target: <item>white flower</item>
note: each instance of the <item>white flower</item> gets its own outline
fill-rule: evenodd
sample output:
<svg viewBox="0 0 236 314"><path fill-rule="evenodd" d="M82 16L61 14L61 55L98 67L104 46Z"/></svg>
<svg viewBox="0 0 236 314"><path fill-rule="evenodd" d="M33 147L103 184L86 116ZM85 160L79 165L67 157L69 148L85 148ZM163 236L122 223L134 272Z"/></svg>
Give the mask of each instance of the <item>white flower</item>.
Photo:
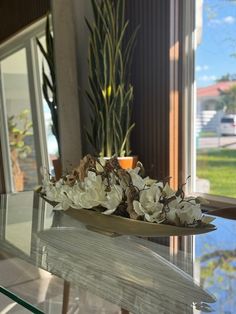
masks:
<svg viewBox="0 0 236 314"><path fill-rule="evenodd" d="M178 208L176 209L176 213L180 220L181 224L186 225L190 225L195 223L202 218L202 214L200 206L200 204L196 204L195 201L187 201L185 200L178 204Z"/></svg>
<svg viewBox="0 0 236 314"><path fill-rule="evenodd" d="M163 221L162 208L163 210L163 204L159 202L159 197L160 199L161 192L158 186L154 184L149 188L140 192L140 198L139 202L137 201L133 201L133 205L135 212L139 215L144 216L147 221L152 222L159 222Z"/></svg>
<svg viewBox="0 0 236 314"><path fill-rule="evenodd" d="M161 191L158 185L156 184L155 184L151 186L151 187L140 192L140 202L143 204L152 204L159 203L159 200L161 195Z"/></svg>
<svg viewBox="0 0 236 314"><path fill-rule="evenodd" d="M106 192L106 186L102 180L102 177L99 175L97 175L93 172L88 172L88 176L86 177L82 183L75 185L70 189L70 193L68 193L68 197L72 200L73 204L72 207L80 209L81 208L85 208L89 209L100 205L108 209L103 213L108 215L113 213L121 202L122 201L123 193L121 186L117 185L112 185L110 191Z"/></svg>
<svg viewBox="0 0 236 314"><path fill-rule="evenodd" d="M83 208L90 208L98 206L103 202L106 200L105 187L105 186L102 181L102 177L99 175L97 175L93 172L89 171L87 176L84 180L81 190L80 190L78 198L76 202L77 203Z"/></svg>
<svg viewBox="0 0 236 314"><path fill-rule="evenodd" d="M104 207L108 209L102 213L108 215L109 215L113 213L117 208L121 202L123 197L123 191L120 185L115 185L111 187L111 191L106 193L106 200L100 204Z"/></svg>
<svg viewBox="0 0 236 314"><path fill-rule="evenodd" d="M139 190L143 190L145 187L150 186L156 183L158 181L156 180L151 179L148 177L142 178L139 174L140 169L141 168L137 167L134 169L129 169L127 170L129 173L131 177L133 185L139 189Z"/></svg>
<svg viewBox="0 0 236 314"><path fill-rule="evenodd" d="M133 185L139 189L139 190L143 190L144 189L146 184L143 178L138 174L140 170L139 166L134 169L129 169L127 170L131 177Z"/></svg>
<svg viewBox="0 0 236 314"><path fill-rule="evenodd" d="M180 224L179 223L179 219L176 212L179 205L179 203L181 200L181 198L179 197L175 197L172 201L167 204L169 205L165 207L165 215L168 223L176 225Z"/></svg>
<svg viewBox="0 0 236 314"><path fill-rule="evenodd" d="M133 208L137 215L143 217L143 220L150 222L162 223L162 222L176 225L193 226L199 221L206 223L210 223L210 218L203 216L201 211L199 202L193 197L182 198L181 196L176 196L176 192L171 188L168 183L158 182L147 177L143 178L139 175L140 167L126 171L119 168L115 171L108 172L104 173L105 159L95 159L94 167L90 171L86 172L86 177L80 182L74 175L70 181L70 176L67 177L68 180L61 179L56 182L51 177L47 171L43 170L43 186L41 192L48 200L58 203L55 209L67 209L71 207L78 209L85 208L89 209L101 206L103 207L103 214L108 215L113 214L122 202L126 200L127 211L133 212L129 202L133 201ZM127 192L130 188L130 184L135 187L132 195ZM123 198L126 194L127 199ZM134 200L138 197L140 200Z"/></svg>
<svg viewBox="0 0 236 314"><path fill-rule="evenodd" d="M163 206L160 202L159 205L151 208L152 207L146 208L148 207L143 207L141 203L135 200L133 202L133 207L136 213L141 216L144 216L145 220L151 222L155 222L160 223L162 220L163 222L162 211Z"/></svg>
<svg viewBox="0 0 236 314"><path fill-rule="evenodd" d="M149 177L145 177L143 180L146 186L151 186L156 183L157 183L157 180L152 179L148 176Z"/></svg>
<svg viewBox="0 0 236 314"><path fill-rule="evenodd" d="M67 185L63 185L59 180L55 185L52 183L45 188L46 198L51 201L54 201L58 203L54 208L55 209L61 209L65 210L69 208L73 203L68 196L68 192L70 192L70 187Z"/></svg>
<svg viewBox="0 0 236 314"><path fill-rule="evenodd" d="M170 187L168 183L166 183L163 189L163 193L165 197L169 198L175 195L176 192L172 189Z"/></svg>
<svg viewBox="0 0 236 314"><path fill-rule="evenodd" d="M68 193L68 198L72 201L73 205L72 203L71 207L78 209L82 208L80 200L81 196L81 194L83 191L79 185L77 184L76 184L72 187L71 187L70 191Z"/></svg>
<svg viewBox="0 0 236 314"><path fill-rule="evenodd" d="M208 216L204 215L203 215L201 220L203 223L208 224L212 222L212 221L216 219L213 217Z"/></svg>

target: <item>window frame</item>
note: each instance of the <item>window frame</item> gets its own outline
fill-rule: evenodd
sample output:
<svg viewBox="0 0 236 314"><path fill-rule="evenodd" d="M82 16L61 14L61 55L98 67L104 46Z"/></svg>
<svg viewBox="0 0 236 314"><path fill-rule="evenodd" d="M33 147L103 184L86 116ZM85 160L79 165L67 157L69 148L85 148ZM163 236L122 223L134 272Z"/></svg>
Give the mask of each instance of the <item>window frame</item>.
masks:
<svg viewBox="0 0 236 314"><path fill-rule="evenodd" d="M46 18L44 17L9 39L0 45L0 62L11 55L22 49L25 49L27 66L28 78L29 93L31 108L31 112L33 124L33 130L36 155L36 159L38 180L39 184L41 180L40 170L41 166L47 168L49 167L49 160L48 156L46 132L45 125L43 107L43 102L42 89L40 79L40 70L41 66L39 64L36 37L42 37L45 33L45 28ZM10 156L10 152L7 122L6 106L5 101L2 74L0 65L0 124L1 122L0 132L2 151L3 167L5 182L5 192L9 193L15 190L12 181L12 173Z"/></svg>
<svg viewBox="0 0 236 314"><path fill-rule="evenodd" d="M203 0L192 0L184 2L183 8L183 35L187 34L187 38L183 36L182 39L182 59L184 60L181 68L182 74L182 80L181 84L182 88L183 116L182 115L183 123L183 132L182 132L184 151L185 152L184 157L183 171L185 178L190 174L192 179L187 181L186 189L186 193L204 198L209 203L203 206L209 208L220 208L236 206L236 198L228 197L223 195L221 196L210 194L197 192L195 189L196 177L196 139L195 141L196 127L195 123L197 100L197 93L195 77L195 57L197 46L197 21L196 17L197 11L197 5L201 6Z"/></svg>

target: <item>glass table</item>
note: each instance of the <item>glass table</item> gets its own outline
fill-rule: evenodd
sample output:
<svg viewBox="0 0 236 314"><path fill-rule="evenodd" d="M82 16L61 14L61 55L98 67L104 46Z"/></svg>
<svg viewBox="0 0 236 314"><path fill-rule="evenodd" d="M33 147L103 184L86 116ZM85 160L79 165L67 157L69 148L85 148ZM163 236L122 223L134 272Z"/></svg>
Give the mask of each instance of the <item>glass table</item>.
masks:
<svg viewBox="0 0 236 314"><path fill-rule="evenodd" d="M122 236L112 237L89 230L84 225L68 216L64 212L56 211L31 191L1 196L0 209L0 313L44 313L121 314L198 313L208 312L223 313L236 313L236 298L234 294L236 283L235 269L236 265L236 249L235 240L236 221L217 218L215 222L218 230L204 235L182 237L179 242L182 246L170 248L166 243L174 243L175 238L159 238L149 239L132 236Z"/></svg>

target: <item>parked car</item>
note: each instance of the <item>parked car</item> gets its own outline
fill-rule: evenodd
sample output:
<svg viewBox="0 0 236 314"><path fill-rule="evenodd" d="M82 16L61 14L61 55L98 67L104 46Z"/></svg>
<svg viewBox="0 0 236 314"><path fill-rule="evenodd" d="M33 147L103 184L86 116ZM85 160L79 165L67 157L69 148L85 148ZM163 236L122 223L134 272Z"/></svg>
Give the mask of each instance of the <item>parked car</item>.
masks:
<svg viewBox="0 0 236 314"><path fill-rule="evenodd" d="M225 115L221 118L220 127L220 132L222 136L227 135L236 135L236 115L230 114L229 115Z"/></svg>

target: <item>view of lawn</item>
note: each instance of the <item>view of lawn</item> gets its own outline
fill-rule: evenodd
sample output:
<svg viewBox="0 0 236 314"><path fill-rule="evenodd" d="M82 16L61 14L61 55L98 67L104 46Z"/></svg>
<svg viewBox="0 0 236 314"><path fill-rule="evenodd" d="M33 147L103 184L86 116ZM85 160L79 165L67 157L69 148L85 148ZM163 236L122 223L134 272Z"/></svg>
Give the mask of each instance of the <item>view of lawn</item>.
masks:
<svg viewBox="0 0 236 314"><path fill-rule="evenodd" d="M204 150L197 150L197 177L207 179L210 181L210 194L229 196L230 197L236 197L236 150L228 149L212 149Z"/></svg>

